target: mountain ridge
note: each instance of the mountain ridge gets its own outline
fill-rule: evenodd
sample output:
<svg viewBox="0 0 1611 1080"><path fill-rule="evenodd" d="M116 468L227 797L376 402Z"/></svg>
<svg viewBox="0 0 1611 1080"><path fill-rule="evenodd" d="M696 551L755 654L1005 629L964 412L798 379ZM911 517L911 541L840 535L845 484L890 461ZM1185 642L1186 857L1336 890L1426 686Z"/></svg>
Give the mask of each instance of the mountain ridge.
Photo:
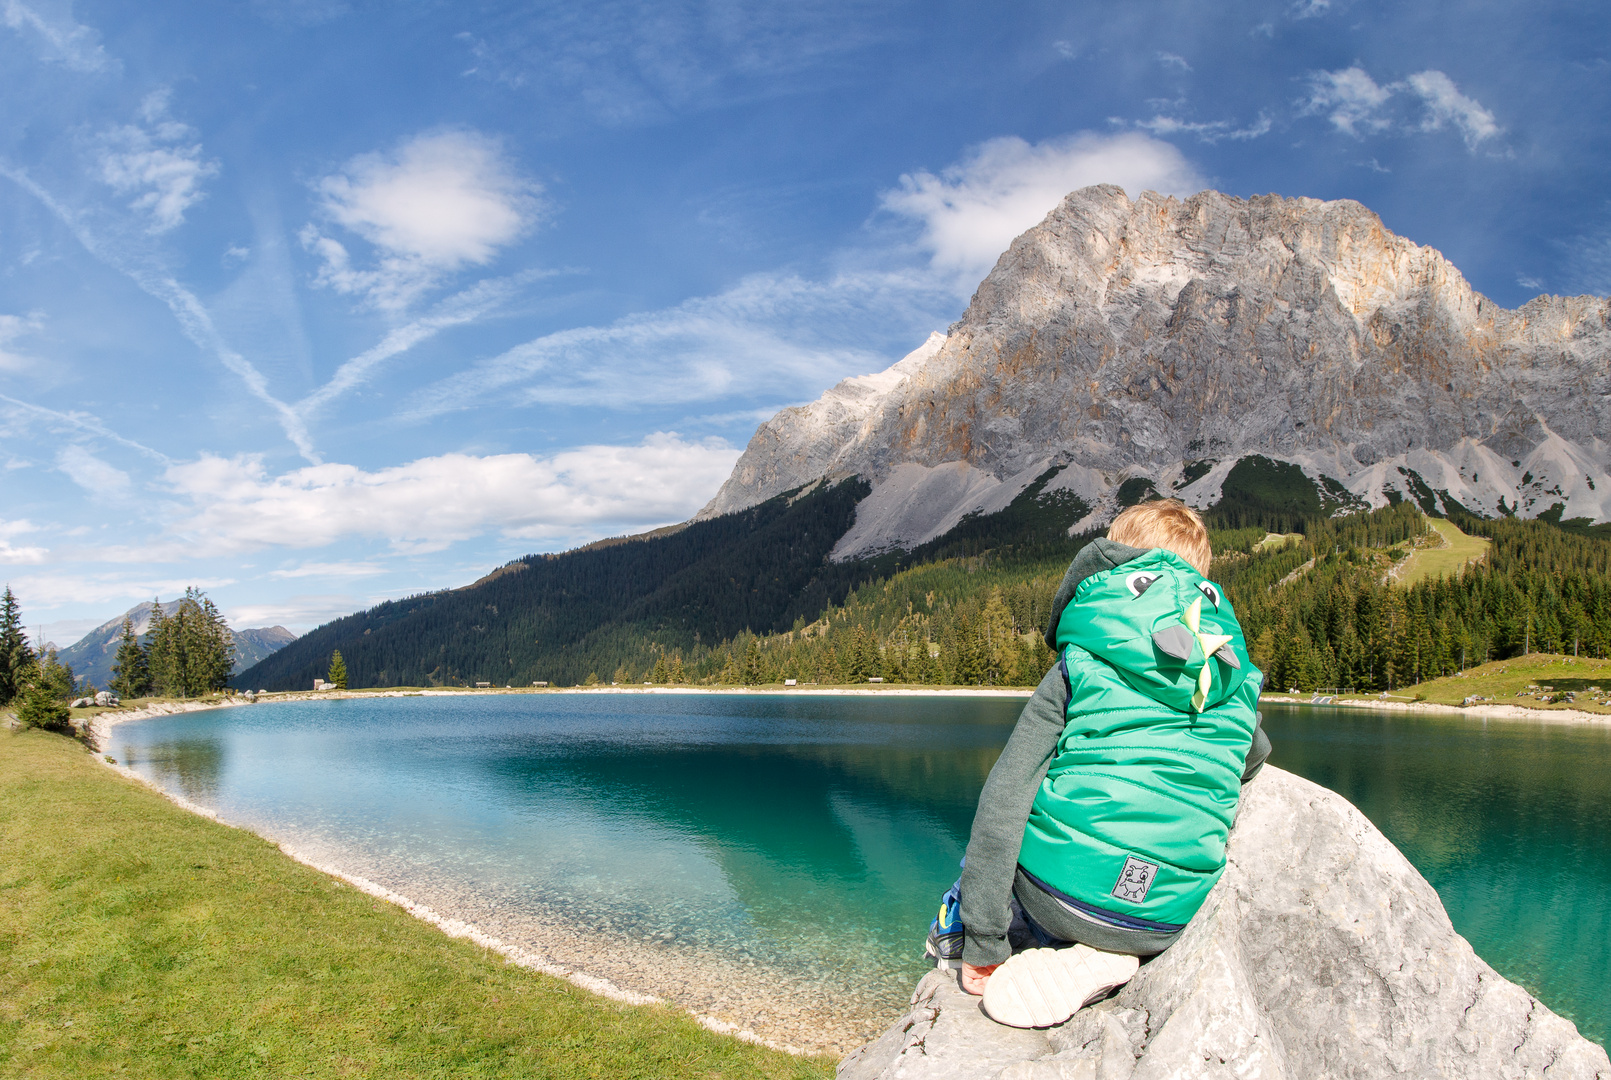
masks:
<svg viewBox="0 0 1611 1080"><path fill-rule="evenodd" d="M110 683L125 619L131 620L136 637L143 641L148 633L155 604L147 600L90 631L72 645L59 652L59 660L71 666L77 678L104 689ZM231 630L236 648L235 673L242 672L296 639L297 635L282 626ZM178 611L181 601L173 600L161 604L165 616Z"/></svg>
<svg viewBox="0 0 1611 1080"><path fill-rule="evenodd" d="M1542 296L1512 311L1478 294L1440 252L1397 236L1360 203L1260 196L1246 201L1208 190L1183 201L1146 192L1133 203L1115 186L1076 190L1004 253L957 324L884 372L842 382L813 404L785 410L760 426L727 481L700 516L720 514L820 478L860 475L874 486L835 559L921 545L970 513L1005 505L1050 466L1062 467L1047 489L1070 491L1092 508L1078 528L1098 527L1120 506L1119 489L1136 480L1204 509L1218 501L1227 474L1248 455L1296 465L1313 481L1363 508L1410 497L1429 510L1611 520L1611 300Z"/></svg>

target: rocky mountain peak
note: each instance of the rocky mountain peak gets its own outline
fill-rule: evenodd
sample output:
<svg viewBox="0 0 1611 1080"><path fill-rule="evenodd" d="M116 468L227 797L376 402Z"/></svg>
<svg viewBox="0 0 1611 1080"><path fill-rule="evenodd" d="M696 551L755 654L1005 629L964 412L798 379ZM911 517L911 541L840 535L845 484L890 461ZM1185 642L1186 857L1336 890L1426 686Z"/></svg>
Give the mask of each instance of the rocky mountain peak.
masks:
<svg viewBox="0 0 1611 1080"><path fill-rule="evenodd" d="M1076 491L1098 514L1110 513L1125 481L1140 479L1202 507L1213 503L1235 462L1252 455L1292 463L1362 506L1404 496L1481 513L1541 513L1559 504L1565 516L1611 521L1611 305L1605 298L1542 296L1514 311L1478 294L1439 252L1396 235L1359 202L1261 196L1245 200L1209 190L1183 200L1146 193L1133 202L1116 186L1075 191L1004 253L952 331L879 375L843 382L814 404L784 411L761 426L706 515L736 510L815 479L858 474L876 485L841 556L922 541L944 522L1011 497L1051 466L1064 470L1048 487Z"/></svg>

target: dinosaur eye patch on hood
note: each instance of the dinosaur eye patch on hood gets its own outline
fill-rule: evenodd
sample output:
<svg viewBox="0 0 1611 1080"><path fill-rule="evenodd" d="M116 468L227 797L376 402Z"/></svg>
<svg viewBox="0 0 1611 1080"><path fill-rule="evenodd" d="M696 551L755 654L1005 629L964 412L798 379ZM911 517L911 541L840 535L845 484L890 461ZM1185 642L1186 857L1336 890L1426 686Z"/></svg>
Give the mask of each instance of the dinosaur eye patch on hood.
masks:
<svg viewBox="0 0 1611 1080"><path fill-rule="evenodd" d="M1199 712L1220 703L1237 688L1251 669L1239 624L1220 587L1204 579L1177 554L1157 548L1113 569L1090 575L1078 584L1056 627L1058 649L1074 644L1113 665L1129 685L1179 712Z"/></svg>

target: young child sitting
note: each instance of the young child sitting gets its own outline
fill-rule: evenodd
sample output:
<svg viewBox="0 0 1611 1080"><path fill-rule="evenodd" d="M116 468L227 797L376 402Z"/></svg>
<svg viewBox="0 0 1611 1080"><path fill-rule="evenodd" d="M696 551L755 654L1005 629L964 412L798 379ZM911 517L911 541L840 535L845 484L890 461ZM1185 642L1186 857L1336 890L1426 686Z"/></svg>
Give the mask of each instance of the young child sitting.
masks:
<svg viewBox="0 0 1611 1080"><path fill-rule="evenodd" d="M1251 664L1237 619L1219 587L1205 579L1212 556L1206 529L1197 514L1176 499L1131 506L1116 517L1107 535L1078 552L1056 594L1045 639L1059 658L1026 706L982 790L959 883L946 895L929 939L929 952L946 968L960 963L963 989L983 996L984 1011L998 1022L1017 1027L1049 1027L1129 980L1142 957L1159 953L1176 940L1223 870L1227 840L1243 785L1259 770L1270 749L1255 708L1264 676Z"/></svg>

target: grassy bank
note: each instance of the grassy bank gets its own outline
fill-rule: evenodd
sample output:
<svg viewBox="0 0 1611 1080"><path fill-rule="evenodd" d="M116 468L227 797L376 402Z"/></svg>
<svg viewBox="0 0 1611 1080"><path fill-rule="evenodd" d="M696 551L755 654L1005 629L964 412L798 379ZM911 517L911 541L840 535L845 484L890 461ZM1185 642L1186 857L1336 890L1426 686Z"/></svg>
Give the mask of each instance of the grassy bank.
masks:
<svg viewBox="0 0 1611 1080"><path fill-rule="evenodd" d="M1472 667L1461 673L1401 688L1386 696L1389 701L1424 701L1431 704L1459 706L1471 699L1474 705L1512 705L1542 710L1572 710L1611 716L1611 660L1546 653L1536 653ZM1376 693L1341 696L1340 701L1380 699ZM1271 690L1272 696L1286 696L1277 690Z"/></svg>
<svg viewBox="0 0 1611 1080"><path fill-rule="evenodd" d="M56 735L0 731L0 1076L303 1077L822 1077L833 1072L829 1061L799 1059L708 1032L678 1010L618 1005L559 980L522 970L466 941L451 939L393 907L292 861L259 837L202 819L100 766L77 744Z"/></svg>

